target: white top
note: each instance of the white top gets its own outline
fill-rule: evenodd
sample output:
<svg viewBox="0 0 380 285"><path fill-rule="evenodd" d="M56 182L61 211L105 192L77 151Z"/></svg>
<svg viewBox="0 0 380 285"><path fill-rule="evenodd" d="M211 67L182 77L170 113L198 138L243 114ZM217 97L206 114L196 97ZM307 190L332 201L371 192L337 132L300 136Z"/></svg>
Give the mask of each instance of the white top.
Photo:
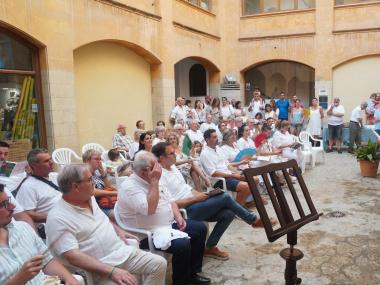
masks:
<svg viewBox="0 0 380 285"><path fill-rule="evenodd" d="M25 222L13 221L4 227L8 230L8 246L0 246L0 284L3 284L18 272L25 262L29 260L33 257L47 250L46 246L41 239L31 227ZM29 281L24 284L28 285L41 285L46 277L42 270ZM41 266L45 267L53 258L49 251L44 256Z"/></svg>
<svg viewBox="0 0 380 285"><path fill-rule="evenodd" d="M334 113L345 113L345 110L343 106L341 105L337 105L339 106L334 106L332 109L332 115L328 117L328 123L329 125L333 125L335 126L343 124L343 116L341 117L334 116Z"/></svg>
<svg viewBox="0 0 380 285"><path fill-rule="evenodd" d="M235 143L233 147L225 144L220 147L221 152L226 160L230 162L232 162L236 157L239 152L239 150L236 145Z"/></svg>
<svg viewBox="0 0 380 285"><path fill-rule="evenodd" d="M177 106L174 107L171 113L170 117L174 119L176 123L180 120L182 119L185 123L187 119L187 107L183 106L181 107L177 105Z"/></svg>
<svg viewBox="0 0 380 285"><path fill-rule="evenodd" d="M362 112L361 107L360 105L356 107L352 110L350 120L351 121L359 123L359 119L363 118L362 117Z"/></svg>
<svg viewBox="0 0 380 285"><path fill-rule="evenodd" d="M249 107L252 107L252 111L249 112L251 118L254 118L257 113L262 112L262 109L263 111L265 105L263 101L261 100L256 101L253 99L250 104Z"/></svg>
<svg viewBox="0 0 380 285"><path fill-rule="evenodd" d="M171 170L164 169L163 167L162 171L162 175L160 180L167 188L174 200L178 200L186 198L191 197L193 196L192 191L192 187L186 183L185 179L175 165L171 165Z"/></svg>
<svg viewBox="0 0 380 285"><path fill-rule="evenodd" d="M139 143L137 142L132 142L134 143L130 146L129 151L129 156L132 160L133 159L135 154L138 150L139 146Z"/></svg>
<svg viewBox="0 0 380 285"><path fill-rule="evenodd" d="M206 122L202 124L201 125L199 130L203 133L207 130L210 129L215 129L216 131L217 127L214 123L207 124L209 123Z"/></svg>
<svg viewBox="0 0 380 285"><path fill-rule="evenodd" d="M229 174L233 173L228 169L228 163L225 159L222 152L219 147L216 147L216 150L209 147L209 146L205 145L201 153L200 158L200 162L207 175L212 176L216 171L228 174Z"/></svg>
<svg viewBox="0 0 380 285"><path fill-rule="evenodd" d="M196 120L197 118L198 122L205 122L206 120L206 111L203 109L199 110L195 109L192 109L193 114L194 114Z"/></svg>
<svg viewBox="0 0 380 285"><path fill-rule="evenodd" d="M222 117L225 118L230 118L234 116L234 110L232 106L231 105L227 105L225 106L221 106L220 111Z"/></svg>
<svg viewBox="0 0 380 285"><path fill-rule="evenodd" d="M322 107L320 107L316 109L312 108L310 108L310 113L309 120L307 128L307 131L311 133L314 136L320 136L321 134L322 121L321 117L320 108Z"/></svg>
<svg viewBox="0 0 380 285"><path fill-rule="evenodd" d="M174 200L168 191L165 185L164 186L161 182L159 188L160 196L157 208L155 213L151 215L148 215L148 206L147 195L149 191L149 184L144 180L134 173L129 178L122 183L118 193L118 199L115 205L115 215L118 215L118 219L122 224L123 226L149 230L154 230L158 228L168 226L170 227L174 221L174 216L171 204Z"/></svg>
<svg viewBox="0 0 380 285"><path fill-rule="evenodd" d="M222 142L223 138L223 134L219 129L218 127L216 130L216 132L218 139L218 144L220 144Z"/></svg>
<svg viewBox="0 0 380 285"><path fill-rule="evenodd" d="M16 197L17 200L25 210L34 210L37 212L48 213L62 196L61 192L56 190L47 184L37 179L30 175L24 182L20 188Z"/></svg>
<svg viewBox="0 0 380 285"><path fill-rule="evenodd" d="M91 204L92 210L72 205L60 198L55 207L49 212L46 224L46 231L48 244L54 242L59 236L59 239L52 246L52 252L59 256L71 250L78 249L83 253L93 257L101 262L113 266L120 265L128 259L129 255L133 252L134 248L125 244L117 235L109 219L99 207L94 197L91 197Z"/></svg>
<svg viewBox="0 0 380 285"><path fill-rule="evenodd" d="M156 137L156 138L153 139L152 146L153 146L161 142L166 142L166 140L164 139L160 139Z"/></svg>
<svg viewBox="0 0 380 285"><path fill-rule="evenodd" d="M276 131L273 136L272 144L275 148L279 148L281 146L287 145L291 144L295 142L294 137L288 132L287 131L284 135L282 132L278 131Z"/></svg>
<svg viewBox="0 0 380 285"><path fill-rule="evenodd" d="M202 143L204 142L204 139L203 134L200 130L194 131L190 129L186 132L188 136L192 143L195 141L198 141Z"/></svg>
<svg viewBox="0 0 380 285"><path fill-rule="evenodd" d="M251 138L248 138L246 141L242 136L237 142L237 147L239 150L248 149L246 148L251 148L255 149L255 144Z"/></svg>

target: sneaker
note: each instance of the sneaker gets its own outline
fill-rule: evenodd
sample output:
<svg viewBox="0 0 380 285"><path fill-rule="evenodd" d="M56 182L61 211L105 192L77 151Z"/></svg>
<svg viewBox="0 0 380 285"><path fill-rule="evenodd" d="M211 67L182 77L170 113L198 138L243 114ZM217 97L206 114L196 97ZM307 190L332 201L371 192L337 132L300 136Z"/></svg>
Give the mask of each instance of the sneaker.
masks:
<svg viewBox="0 0 380 285"><path fill-rule="evenodd" d="M342 154L342 150L340 149L339 148L337 152L340 154Z"/></svg>
<svg viewBox="0 0 380 285"><path fill-rule="evenodd" d="M229 259L229 257L228 253L221 251L216 247L211 247L213 248L206 248L204 254L205 257L208 257L220 260L224 260L224 261Z"/></svg>

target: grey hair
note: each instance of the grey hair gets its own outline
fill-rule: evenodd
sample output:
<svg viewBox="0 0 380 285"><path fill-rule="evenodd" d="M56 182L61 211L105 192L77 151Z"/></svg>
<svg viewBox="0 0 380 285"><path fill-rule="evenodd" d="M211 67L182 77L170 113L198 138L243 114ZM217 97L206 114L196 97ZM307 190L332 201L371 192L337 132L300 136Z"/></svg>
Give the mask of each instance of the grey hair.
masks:
<svg viewBox="0 0 380 285"><path fill-rule="evenodd" d="M160 132L165 131L165 127L161 126L157 126L155 129L155 133L156 135Z"/></svg>
<svg viewBox="0 0 380 285"><path fill-rule="evenodd" d="M146 132L145 130L137 129L134 131L134 139L138 141L142 133Z"/></svg>
<svg viewBox="0 0 380 285"><path fill-rule="evenodd" d="M72 184L76 182L81 182L83 178L83 173L86 171L90 171L89 166L86 164L69 164L71 165L66 165L60 172L57 179L60 190L63 194L70 192L72 188Z"/></svg>
<svg viewBox="0 0 380 285"><path fill-rule="evenodd" d="M135 173L139 173L140 171L149 167L150 167L152 161L156 161L157 160L155 156L150 152L145 151L141 151L137 153L134 160L132 164L132 169Z"/></svg>
<svg viewBox="0 0 380 285"><path fill-rule="evenodd" d="M35 148L30 151L27 156L27 161L29 164L30 165L32 163L38 163L39 161L38 157L37 159L38 154L45 153L49 153L47 149L41 148Z"/></svg>
<svg viewBox="0 0 380 285"><path fill-rule="evenodd" d="M179 123L175 124L173 128L176 130L176 129L183 128L183 125L181 124L177 124Z"/></svg>
<svg viewBox="0 0 380 285"><path fill-rule="evenodd" d="M90 149L86 151L82 156L82 160L85 164L86 163L90 161L92 156L95 155L100 155L102 154L98 151L93 149Z"/></svg>

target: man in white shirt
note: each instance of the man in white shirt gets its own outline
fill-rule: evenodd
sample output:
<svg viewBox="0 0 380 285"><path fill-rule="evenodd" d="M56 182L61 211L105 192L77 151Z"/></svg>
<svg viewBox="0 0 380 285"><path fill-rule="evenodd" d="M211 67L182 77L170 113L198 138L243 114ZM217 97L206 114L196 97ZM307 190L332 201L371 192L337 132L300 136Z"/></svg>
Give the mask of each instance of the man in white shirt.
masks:
<svg viewBox="0 0 380 285"><path fill-rule="evenodd" d="M133 237L114 224L111 223L109 219L98 206L94 197L94 186L91 173L88 166L83 164L67 165L58 176L58 183L63 194L62 198L49 213L46 225L46 231L49 245L57 256L62 256L72 265L93 273L96 284L112 285L117 284L130 284L161 285L165 283L166 260L159 256L133 247L126 244L128 238ZM144 278L143 283L138 283L136 276Z"/></svg>
<svg viewBox="0 0 380 285"><path fill-rule="evenodd" d="M264 111L265 107L264 101L262 100L261 96L261 92L258 90L257 90L253 92L253 98L248 108L249 113L251 118L255 118L255 117L257 113L261 113Z"/></svg>
<svg viewBox="0 0 380 285"><path fill-rule="evenodd" d="M22 183L17 193L16 198L26 212L32 219L36 223L45 223L48 213L61 197L61 193L58 189L58 186L49 180L49 173L53 171L53 162L49 153L47 150L38 148L30 151L27 156L27 160L29 165L32 170L32 174L27 177Z"/></svg>
<svg viewBox="0 0 380 285"><path fill-rule="evenodd" d="M197 191L187 184L179 170L175 167L176 157L173 147L167 143L160 143L153 147L152 151L158 159L162 167L162 173L161 180L166 186L179 208L185 208L190 219L201 221L216 222L215 226L210 234L206 244L205 256L223 260L228 260L229 254L218 249L217 245L221 237L235 217L235 214L248 224L254 226L262 226L261 220L253 213L241 206L226 193L211 196L207 193Z"/></svg>
<svg viewBox="0 0 380 285"><path fill-rule="evenodd" d="M364 113L368 105L367 102L363 102L362 104L354 108L351 114L349 126L349 147L348 151L349 153L353 153L354 148L354 144L355 142L357 147L360 147L361 143L361 130L363 126L363 119Z"/></svg>
<svg viewBox="0 0 380 285"><path fill-rule="evenodd" d="M36 285L41 285L47 277L47 275L56 276L66 284L71 285L76 285L85 284L79 282L51 255L47 247L30 226L23 222L15 221L12 219L15 206L12 202L11 197L4 192L2 187L0 187L0 279L0 284L7 285L17 285L21 284Z"/></svg>
<svg viewBox="0 0 380 285"><path fill-rule="evenodd" d="M213 122L213 116L211 114L207 114L206 117L206 122L202 123L200 127L200 131L202 132L202 135L206 130L211 129L216 129L217 127Z"/></svg>
<svg viewBox="0 0 380 285"><path fill-rule="evenodd" d="M247 198L250 194L249 186L244 180L244 176L240 173L233 173L228 167L228 162L224 158L224 156L217 145L218 145L218 136L215 130L211 129L204 132L204 138L207 144L202 151L200 157L200 161L203 168L208 176L215 177L221 177L225 178L228 190L232 191L237 192L236 200L240 205L244 206ZM218 185L213 186L222 188Z"/></svg>
<svg viewBox="0 0 380 285"><path fill-rule="evenodd" d="M195 142L193 141L198 141L203 144L204 141L203 134L198 128L198 121L196 120L191 120L189 125L189 129L186 133L193 144Z"/></svg>
<svg viewBox="0 0 380 285"><path fill-rule="evenodd" d="M176 106L172 109L170 117L171 121L173 124L177 123L181 120L183 120L183 122L186 122L187 120L187 111L188 109L186 105L185 104L185 99L181 98L183 97L178 97L176 101Z"/></svg>
<svg viewBox="0 0 380 285"><path fill-rule="evenodd" d="M163 229L169 231L172 229L183 231L190 236L190 240L184 237L171 240L170 245L167 249L157 249L171 253L172 257L173 285L204 284L209 284L211 280L197 274L202 271L203 254L205 245L206 231L205 225L201 222L190 220L184 221L174 200L164 184L160 183L162 169L154 155L149 152L144 151L138 153L133 164L133 168L134 174L129 177L121 186L118 195L118 200L115 206L115 213L116 219L126 226L153 231L153 237L159 230ZM147 238L141 242L143 248L148 247Z"/></svg>
<svg viewBox="0 0 380 285"><path fill-rule="evenodd" d="M112 146L113 148L117 148L120 150L127 152L129 151L129 149L133 143L133 141L131 137L126 133L126 126L122 124L119 124L117 128L117 132L113 137L112 142Z"/></svg>
<svg viewBox="0 0 380 285"><path fill-rule="evenodd" d="M329 141L329 147L327 151L328 152L333 152L332 148L334 143L334 141L337 148L338 153L342 153L341 148L341 144L343 123L343 119L345 111L344 107L340 104L340 100L337 96L333 100L333 105L332 103L327 111L328 119Z"/></svg>

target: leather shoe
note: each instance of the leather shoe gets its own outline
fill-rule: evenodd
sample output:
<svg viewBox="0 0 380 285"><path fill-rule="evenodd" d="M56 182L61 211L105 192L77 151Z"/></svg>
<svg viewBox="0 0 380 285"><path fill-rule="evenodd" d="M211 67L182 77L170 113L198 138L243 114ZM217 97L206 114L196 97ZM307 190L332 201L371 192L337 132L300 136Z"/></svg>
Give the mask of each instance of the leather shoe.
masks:
<svg viewBox="0 0 380 285"><path fill-rule="evenodd" d="M210 284L211 280L209 278L201 276L197 274L194 274L191 279L190 282L190 284Z"/></svg>

